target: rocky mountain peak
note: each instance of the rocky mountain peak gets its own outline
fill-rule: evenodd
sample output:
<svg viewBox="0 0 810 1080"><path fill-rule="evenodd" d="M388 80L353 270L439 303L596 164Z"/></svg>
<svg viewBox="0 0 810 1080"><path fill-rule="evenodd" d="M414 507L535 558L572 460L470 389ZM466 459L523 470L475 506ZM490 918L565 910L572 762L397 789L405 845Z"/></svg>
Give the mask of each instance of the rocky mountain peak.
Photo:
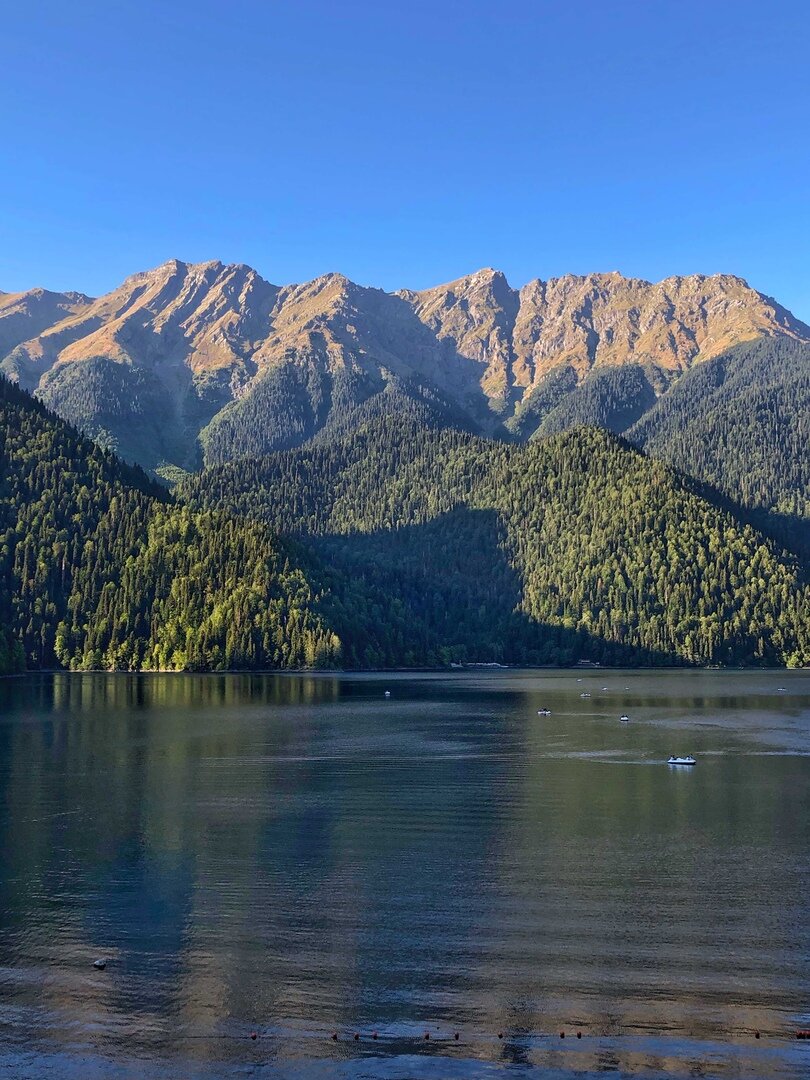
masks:
<svg viewBox="0 0 810 1080"><path fill-rule="evenodd" d="M14 293L0 293L0 358L6 356L24 341L45 332L53 324L77 314L91 303L90 298L78 292L58 293L38 287L24 292Z"/></svg>
<svg viewBox="0 0 810 1080"><path fill-rule="evenodd" d="M689 368L748 340L775 335L810 341L810 328L738 277L726 274L673 276L653 283L614 271L536 279L515 290L500 271L488 266L435 288L389 292L357 284L335 271L300 284L274 286L245 264L172 260L129 277L117 288L95 300L78 293L50 293L45 290L0 295L0 368L92 432L112 397L115 415L125 417L132 401L148 392L174 415L177 428L191 448L212 416L262 400L241 430L269 425L263 448L279 445L271 427L286 428L285 409L296 417L291 429L300 440L326 422L336 401L359 401L391 382L426 387L489 431L520 417L524 434L527 402L554 406L543 387L559 376L567 394L603 371L626 368L644 371L642 400L660 393Z"/></svg>

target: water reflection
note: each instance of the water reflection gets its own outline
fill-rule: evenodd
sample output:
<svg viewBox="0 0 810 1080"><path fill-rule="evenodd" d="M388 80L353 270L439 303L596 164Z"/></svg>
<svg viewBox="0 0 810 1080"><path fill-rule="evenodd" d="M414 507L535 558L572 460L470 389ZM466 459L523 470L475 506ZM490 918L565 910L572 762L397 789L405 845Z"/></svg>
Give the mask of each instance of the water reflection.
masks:
<svg viewBox="0 0 810 1080"><path fill-rule="evenodd" d="M57 1054L64 1074L96 1055L121 1063L134 1051L156 1066L169 1059L219 1074L233 1060L316 1070L320 1060L379 1071L395 1052L409 1058L426 1028L438 1036L462 1028L462 1041L418 1046L421 1061L450 1055L463 1076L482 1066L692 1074L719 1053L724 1068L748 1069L754 1029L776 1038L800 1017L809 979L807 678L788 678L788 693L771 700L765 676L682 673L591 677L591 700L573 675L347 678L327 676L54 676L0 682L0 990L0 1034L11 1055L34 1042L42 1063ZM798 1075L797 1048L757 1047L756 1075ZM379 1030L384 1050L340 1042L328 1039L330 1030ZM662 763L683 748L699 757L694 772L682 776ZM537 1035L584 1029L576 1048ZM89 966L98 954L111 957L103 976ZM245 1033L260 1028L259 1048L244 1046Z"/></svg>

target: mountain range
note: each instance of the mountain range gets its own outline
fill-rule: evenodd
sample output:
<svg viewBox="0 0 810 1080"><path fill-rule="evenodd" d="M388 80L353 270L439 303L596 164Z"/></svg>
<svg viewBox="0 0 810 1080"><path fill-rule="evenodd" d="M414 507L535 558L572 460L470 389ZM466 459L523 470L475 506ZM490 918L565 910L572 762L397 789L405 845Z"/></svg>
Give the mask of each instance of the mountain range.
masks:
<svg viewBox="0 0 810 1080"><path fill-rule="evenodd" d="M738 277L674 277L655 284L611 274L565 277L512 289L502 274L487 269L435 289L389 293L330 274L302 285L274 287L248 267L171 261L94 300L80 292L0 294L0 672L42 668L212 670L241 668L437 666L458 663L571 664L581 659L616 664L810 664L810 328Z"/></svg>
<svg viewBox="0 0 810 1080"><path fill-rule="evenodd" d="M788 345L787 378L806 371L810 328L738 277L728 275L672 277L655 284L610 273L532 281L517 291L498 270L486 269L433 289L390 293L358 285L336 273L299 285L275 287L248 266L171 261L153 270L135 274L97 300L76 292L57 294L38 289L0 296L0 370L99 442L153 472L172 478L202 466L285 449L350 431L364 417L379 411L396 414L416 403L442 425L450 424L480 435L522 441L588 421L634 438L668 452L661 430L674 422L662 402L688 402L689 394L674 395L686 376L752 341Z"/></svg>

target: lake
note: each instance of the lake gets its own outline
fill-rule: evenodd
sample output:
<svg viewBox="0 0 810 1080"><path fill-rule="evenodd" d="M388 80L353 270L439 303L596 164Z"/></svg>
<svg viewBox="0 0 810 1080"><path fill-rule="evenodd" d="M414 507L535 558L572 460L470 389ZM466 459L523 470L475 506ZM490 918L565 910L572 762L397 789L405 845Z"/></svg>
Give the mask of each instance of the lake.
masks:
<svg viewBox="0 0 810 1080"><path fill-rule="evenodd" d="M320 1078L589 1077L805 1077L810 1075L810 1044L794 1037L810 1021L810 677L806 672L515 671L485 669L446 674L346 675L49 675L0 680L0 1072L10 1078ZM694 768L669 767L670 753L696 756Z"/></svg>

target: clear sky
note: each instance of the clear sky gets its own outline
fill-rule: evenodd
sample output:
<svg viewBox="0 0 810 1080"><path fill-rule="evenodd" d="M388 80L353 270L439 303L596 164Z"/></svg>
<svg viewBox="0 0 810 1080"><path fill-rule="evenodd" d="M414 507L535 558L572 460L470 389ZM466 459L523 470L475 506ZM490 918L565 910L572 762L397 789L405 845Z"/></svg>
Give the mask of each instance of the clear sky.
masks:
<svg viewBox="0 0 810 1080"><path fill-rule="evenodd" d="M278 285L337 269L365 285L426 287L490 265L504 270L514 286L536 277L609 270L654 279L677 273L735 272L810 320L810 3L742 0L429 0L192 0L30 0L5 7L0 30L0 84L3 108L0 181L0 290L35 286L103 293L129 274L172 258L247 262Z"/></svg>

